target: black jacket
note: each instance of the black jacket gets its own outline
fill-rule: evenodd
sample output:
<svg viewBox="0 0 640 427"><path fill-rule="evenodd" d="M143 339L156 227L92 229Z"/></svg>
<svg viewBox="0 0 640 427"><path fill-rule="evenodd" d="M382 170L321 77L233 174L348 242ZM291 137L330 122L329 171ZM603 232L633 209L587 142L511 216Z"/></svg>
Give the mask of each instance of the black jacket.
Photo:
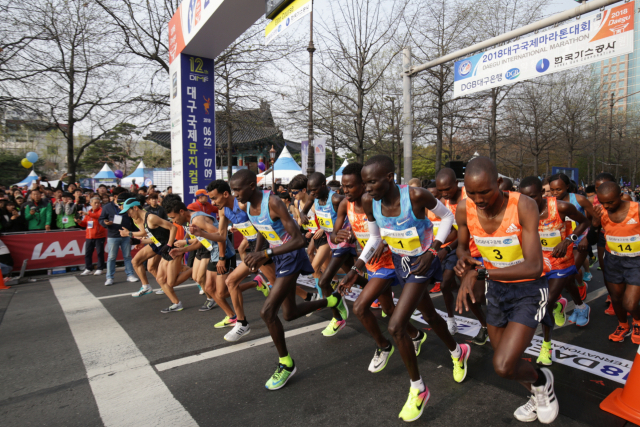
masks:
<svg viewBox="0 0 640 427"><path fill-rule="evenodd" d="M120 215L120 208L112 202L102 206L102 212L99 219L99 224L107 229L107 238L121 238L120 231L123 228L133 231L137 231L137 229L127 214ZM123 218L120 224L105 225L104 220L113 222L115 215L119 215Z"/></svg>

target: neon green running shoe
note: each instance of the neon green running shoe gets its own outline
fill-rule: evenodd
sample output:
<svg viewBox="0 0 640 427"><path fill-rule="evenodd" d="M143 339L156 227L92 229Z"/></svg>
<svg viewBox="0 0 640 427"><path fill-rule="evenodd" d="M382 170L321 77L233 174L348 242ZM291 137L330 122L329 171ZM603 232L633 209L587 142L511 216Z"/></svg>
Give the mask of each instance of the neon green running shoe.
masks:
<svg viewBox="0 0 640 427"><path fill-rule="evenodd" d="M399 418L406 422L411 422L417 420L422 415L424 408L430 397L429 389L425 386L425 391L421 393L417 388L410 388L410 392L408 398L399 415Z"/></svg>
<svg viewBox="0 0 640 427"><path fill-rule="evenodd" d="M335 293L333 294L340 298L338 304L334 307L339 311L341 318L342 316L342 320L346 321L349 315L348 305L346 303L343 297L339 294Z"/></svg>
<svg viewBox="0 0 640 427"><path fill-rule="evenodd" d="M549 342L543 341L540 352L539 356L537 359L536 363L539 365L549 366L552 365L551 352L551 342Z"/></svg>
<svg viewBox="0 0 640 427"><path fill-rule="evenodd" d="M470 346L467 344L460 344L460 346L462 353L460 357L456 358L452 356L453 364L453 377L456 382L461 383L465 379L467 372L467 361L469 357L470 353Z"/></svg>
<svg viewBox="0 0 640 427"><path fill-rule="evenodd" d="M230 318L229 316L226 316L223 320L219 322L214 325L214 328L218 328L233 327L237 322L237 317Z"/></svg>
<svg viewBox="0 0 640 427"><path fill-rule="evenodd" d="M555 321L556 325L560 327L564 325L566 321L565 308L567 304L567 300L564 298L560 298L557 303L556 303L552 313Z"/></svg>
<svg viewBox="0 0 640 427"><path fill-rule="evenodd" d="M381 311L381 316L384 318L388 317L387 316L387 314L383 311Z"/></svg>
<svg viewBox="0 0 640 427"><path fill-rule="evenodd" d="M264 280L260 274L257 274L254 280L258 283L256 290L261 291L265 298L269 296L270 290L267 284Z"/></svg>
<svg viewBox="0 0 640 427"><path fill-rule="evenodd" d="M338 321L336 318L332 318L331 322L327 325L327 327L323 330L322 335L328 337L336 335L340 330L346 326L346 322L347 321L343 320Z"/></svg>
<svg viewBox="0 0 640 427"><path fill-rule="evenodd" d="M296 368L295 364L291 367L287 367L286 365L279 363L277 369L270 379L266 382L265 387L269 390L277 390L283 387L288 381L296 372Z"/></svg>
<svg viewBox="0 0 640 427"><path fill-rule="evenodd" d="M414 339L412 339L412 341L414 348L416 356L419 356L421 350L422 344L426 341L427 337L426 333L422 331L417 331L419 332L418 336Z"/></svg>

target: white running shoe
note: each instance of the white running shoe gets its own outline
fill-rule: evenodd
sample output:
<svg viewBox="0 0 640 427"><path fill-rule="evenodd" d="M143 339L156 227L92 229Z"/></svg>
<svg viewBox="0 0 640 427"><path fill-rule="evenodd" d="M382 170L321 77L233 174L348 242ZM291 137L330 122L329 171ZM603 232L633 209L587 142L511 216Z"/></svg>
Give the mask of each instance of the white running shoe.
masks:
<svg viewBox="0 0 640 427"><path fill-rule="evenodd" d="M389 350L386 350L378 348L376 350L373 358L368 368L369 372L376 373L382 371L386 366L390 357L393 354L394 350L393 344Z"/></svg>
<svg viewBox="0 0 640 427"><path fill-rule="evenodd" d="M138 278L132 275L131 275L127 277L127 282L138 282L139 280Z"/></svg>
<svg viewBox="0 0 640 427"><path fill-rule="evenodd" d="M142 286L138 291L132 294L132 297L140 297L145 295L150 294L153 292L152 288L149 286Z"/></svg>
<svg viewBox="0 0 640 427"><path fill-rule="evenodd" d="M243 326L240 321L237 321L235 325L232 330L227 333L224 337L225 341L233 342L237 341L244 336L249 334L251 330L250 326L247 323L247 326Z"/></svg>
<svg viewBox="0 0 640 427"><path fill-rule="evenodd" d="M104 271L99 269L95 271L94 274L95 276L102 275L103 272Z"/></svg>
<svg viewBox="0 0 640 427"><path fill-rule="evenodd" d="M155 292L155 294L159 295L163 295L164 293L164 291L160 288L161 289L157 289Z"/></svg>
<svg viewBox="0 0 640 427"><path fill-rule="evenodd" d="M538 418L537 413L537 408L536 399L534 395L532 395L525 405L520 406L514 413L514 417L518 420L524 422L530 422L534 421Z"/></svg>
<svg viewBox="0 0 640 427"><path fill-rule="evenodd" d="M81 277L82 276L90 275L91 274L91 270L86 269L81 273Z"/></svg>
<svg viewBox="0 0 640 427"><path fill-rule="evenodd" d="M447 317L446 320L450 334L453 336L454 335L458 332L457 323L456 325L455 317Z"/></svg>
<svg viewBox="0 0 640 427"><path fill-rule="evenodd" d="M113 279L106 279L105 286L110 286L114 284Z"/></svg>
<svg viewBox="0 0 640 427"><path fill-rule="evenodd" d="M532 386L532 390L535 396L537 409L537 416L539 421L544 424L550 424L557 418L559 411L559 404L554 391L554 376L548 368L542 368L540 369L546 377L546 384L538 387Z"/></svg>

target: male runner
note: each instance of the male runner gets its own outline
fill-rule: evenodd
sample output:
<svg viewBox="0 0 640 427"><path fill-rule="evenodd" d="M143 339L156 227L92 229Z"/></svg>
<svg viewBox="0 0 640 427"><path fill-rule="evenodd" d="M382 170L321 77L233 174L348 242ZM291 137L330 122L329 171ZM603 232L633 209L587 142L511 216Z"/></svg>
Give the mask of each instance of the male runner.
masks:
<svg viewBox="0 0 640 427"><path fill-rule="evenodd" d="M307 215L312 205L314 206L319 227L325 232L331 251L331 260L319 280L319 286L322 291L323 295L330 295L333 291L331 283L340 268L344 265L347 272L354 264L354 259L357 255L355 248L355 241L351 239L338 243L331 240L331 234L334 230L334 225L337 219L337 210L340 203L346 197L327 188L325 175L316 171L309 177L307 186L309 197L300 214L302 223L308 223ZM323 335L329 337L335 335L346 326L346 319L343 319L337 309L332 309L333 318L323 331ZM362 286L366 285L366 280L358 277L357 282ZM350 229L348 221L344 221L342 228Z"/></svg>
<svg viewBox="0 0 640 427"><path fill-rule="evenodd" d="M606 254L604 258L605 266L603 270L605 277L605 282L611 298L611 304L618 319L619 324L614 333L609 336L610 341L621 342L630 334L633 344L640 344L640 308L638 304L640 300L640 221L638 203L622 200L621 188L614 182L605 182L598 186L597 195L600 205L596 207L596 224L600 223L603 228L606 241ZM633 330L629 327L627 313L630 313L633 319Z"/></svg>
<svg viewBox="0 0 640 427"><path fill-rule="evenodd" d="M256 188L257 180L255 173L243 168L231 177L230 186L239 203L245 203L249 220L259 232L256 247L261 247L264 238L269 242L270 248L264 251L248 253L245 257L245 262L253 272L270 259L275 263L276 279L261 311L261 316L268 328L279 355L279 363L276 371L265 385L268 390L276 390L282 388L296 371L296 367L287 349L283 328L278 316L278 312L282 306L284 319L290 321L321 308L328 307L337 307L344 320L348 315L348 309L340 294L335 292L324 299L296 304L295 296L296 280L300 274L309 274L313 271L307 256L303 248L304 240L297 226L287 211L282 200L266 191L262 191Z"/></svg>
<svg viewBox="0 0 640 427"><path fill-rule="evenodd" d="M520 184L520 193L534 199L538 207L539 215L539 222L538 229L544 257L546 262L550 264L551 271L547 274L549 293L548 299L551 303L552 311L556 325L563 326L566 320L565 309L567 302L565 298L558 299L563 288L567 288L573 298L576 308L574 312L577 325L583 327L589 323L590 307L583 302L573 278L577 270L575 264L573 254L573 243L579 240L579 236L589 227L589 223L573 204L558 200L554 197L543 198L543 191L542 183L535 175L523 179ZM544 338L537 364L548 366L552 364L551 355L551 333L553 325L543 325ZM574 230L565 219L566 217L578 224Z"/></svg>
<svg viewBox="0 0 640 427"><path fill-rule="evenodd" d="M379 372L385 368L390 357L394 353L394 348L389 340L385 338L371 309L371 304L378 298L385 313L389 316L393 314L395 307L391 290L391 286L396 285L396 275L391 253L384 245L380 245L379 250L385 249L379 258L366 264L366 270L369 280L354 303L353 311L376 342L377 347L368 369L373 373ZM344 167L342 178L342 188L346 196L340 203L332 239L338 243L355 237L363 249L370 237L367 217L363 209L363 199L366 198L370 204L372 199L364 193L364 185L361 175L362 165L358 163L351 163ZM348 292L358 276L364 276L364 269L359 269L354 266L348 273L339 286L340 291L343 296ZM419 355L421 346L426 340L426 333L417 330L410 322L407 326L407 331L412 340L416 354ZM341 228L346 218L352 226L351 230Z"/></svg>
<svg viewBox="0 0 640 427"><path fill-rule="evenodd" d="M366 162L361 173L369 197L362 199L363 209L367 216L370 237L355 267L361 272L383 238L392 252L392 258L398 281L404 287L388 326L410 376L411 384L409 397L398 417L408 422L419 419L430 394L420 375L414 347L407 330L410 318L417 308L452 354L454 381L462 382L466 376L470 346L466 344L458 345L449 333L446 322L436 311L428 293L427 286L432 276L441 276L441 267L437 252L451 229L454 216L426 189L395 185L394 179L394 163L388 156L376 155ZM441 218L441 226L434 240L431 222L426 218L425 209L431 210Z"/></svg>
<svg viewBox="0 0 640 427"><path fill-rule="evenodd" d="M542 274L545 266L538 230L539 216L536 202L515 192L503 192L499 188L502 181L493 162L485 157L476 157L468 163L465 173L466 203L457 207L456 218L458 229L458 263L455 273L462 278L456 305L458 311L468 310L467 295L476 303L474 288L479 280L486 282L487 319L490 341L494 351L493 363L495 372L502 377L518 381L534 393L529 401L515 411L514 416L521 421L533 421L538 418L542 423L550 423L557 417L559 408L553 387L553 374L546 368L536 368L520 358L529 345L539 322L552 323L547 308L548 287L546 278ZM484 266L471 256L469 245L471 235L484 261Z"/></svg>

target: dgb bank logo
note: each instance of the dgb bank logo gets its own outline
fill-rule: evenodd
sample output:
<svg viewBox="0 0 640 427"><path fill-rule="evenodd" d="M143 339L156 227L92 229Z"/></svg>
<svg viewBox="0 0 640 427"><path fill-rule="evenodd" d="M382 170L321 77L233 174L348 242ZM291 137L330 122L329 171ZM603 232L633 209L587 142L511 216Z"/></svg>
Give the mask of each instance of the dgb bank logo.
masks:
<svg viewBox="0 0 640 427"><path fill-rule="evenodd" d="M503 241L503 245L504 244L508 245L512 243L513 240L511 239L506 239Z"/></svg>
<svg viewBox="0 0 640 427"><path fill-rule="evenodd" d="M520 73L520 71L518 68L514 68L509 70L505 73L505 78L509 80L513 80L519 77Z"/></svg>
<svg viewBox="0 0 640 427"><path fill-rule="evenodd" d="M471 70L472 66L471 61L467 60L461 63L459 67L459 74L462 76L466 76Z"/></svg>
<svg viewBox="0 0 640 427"><path fill-rule="evenodd" d="M548 70L550 65L550 63L548 59L544 58L537 62L536 67L536 71L539 71L537 72L542 73Z"/></svg>

